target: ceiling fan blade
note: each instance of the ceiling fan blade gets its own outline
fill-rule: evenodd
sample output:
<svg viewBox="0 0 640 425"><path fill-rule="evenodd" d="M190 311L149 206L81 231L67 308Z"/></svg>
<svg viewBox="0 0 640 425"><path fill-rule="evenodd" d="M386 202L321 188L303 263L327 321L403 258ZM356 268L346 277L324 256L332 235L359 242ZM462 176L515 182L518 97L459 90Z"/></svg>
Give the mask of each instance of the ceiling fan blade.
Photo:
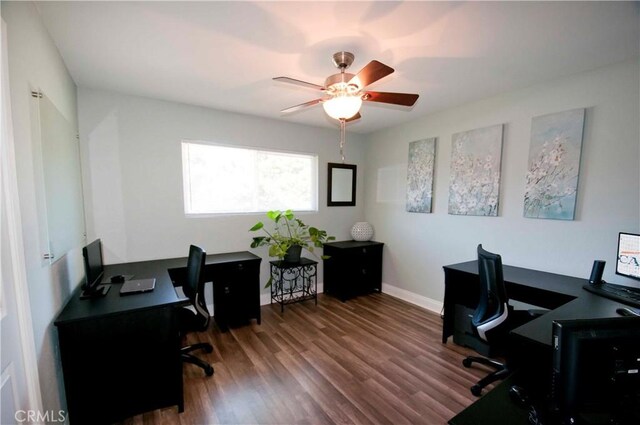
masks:
<svg viewBox="0 0 640 425"><path fill-rule="evenodd" d="M319 98L311 101L307 102L297 105L281 110L281 113L288 113L296 111L301 110L307 107L313 106L320 103L324 101L326 99Z"/></svg>
<svg viewBox="0 0 640 425"><path fill-rule="evenodd" d="M361 118L361 114L359 112L354 115L354 116L350 118L345 120L345 122L350 122L355 121Z"/></svg>
<svg viewBox="0 0 640 425"><path fill-rule="evenodd" d="M363 100L368 101L376 102L393 104L407 106L413 106L417 100L419 96L418 94L398 93L368 91L363 95Z"/></svg>
<svg viewBox="0 0 640 425"><path fill-rule="evenodd" d="M326 89L322 86L315 84L287 77L274 77L273 80L291 84L293 84L310 88L318 90L324 90Z"/></svg>
<svg viewBox="0 0 640 425"><path fill-rule="evenodd" d="M360 72L349 81L349 84L356 84L361 89L378 80L394 72L394 69L378 61L373 60L362 69L361 68Z"/></svg>

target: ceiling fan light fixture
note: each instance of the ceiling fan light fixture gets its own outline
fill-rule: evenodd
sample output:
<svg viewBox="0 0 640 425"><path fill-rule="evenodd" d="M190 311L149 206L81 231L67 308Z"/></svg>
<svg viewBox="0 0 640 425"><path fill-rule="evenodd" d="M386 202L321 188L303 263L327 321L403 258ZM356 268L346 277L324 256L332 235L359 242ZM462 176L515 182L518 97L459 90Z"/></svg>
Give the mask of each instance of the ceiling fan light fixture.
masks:
<svg viewBox="0 0 640 425"><path fill-rule="evenodd" d="M322 103L322 104L325 111L330 117L338 120L351 118L357 114L361 108L362 102L361 96L357 95L340 94Z"/></svg>
<svg viewBox="0 0 640 425"><path fill-rule="evenodd" d="M280 112L287 113L293 112L322 103L324 111L332 118L338 120L342 123L357 120L361 118L359 111L362 105L363 101L398 105L410 107L414 105L418 98L418 94L367 91L367 86L393 73L394 69L376 60L372 60L363 68L355 74L344 72L353 64L354 58L353 53L341 51L333 54L333 63L341 71L326 78L323 86L287 77L276 77L275 80L306 87L322 92L322 97L284 109Z"/></svg>

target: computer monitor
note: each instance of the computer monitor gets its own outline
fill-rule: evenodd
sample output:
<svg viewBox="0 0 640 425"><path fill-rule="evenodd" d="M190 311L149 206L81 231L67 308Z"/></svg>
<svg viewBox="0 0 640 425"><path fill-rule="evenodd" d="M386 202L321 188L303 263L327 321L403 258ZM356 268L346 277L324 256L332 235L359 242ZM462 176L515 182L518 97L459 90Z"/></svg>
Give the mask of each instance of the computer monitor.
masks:
<svg viewBox="0 0 640 425"><path fill-rule="evenodd" d="M551 396L553 414L559 419L559 423L584 424L604 424L631 423L640 424L640 317L615 317L611 318L568 320L558 320L553 322L553 366Z"/></svg>
<svg viewBox="0 0 640 425"><path fill-rule="evenodd" d="M104 274L104 269L102 257L102 251L101 240L99 238L82 249L86 280L81 298L93 298L106 295L110 287L106 285L100 285Z"/></svg>
<svg viewBox="0 0 640 425"><path fill-rule="evenodd" d="M640 280L640 235L630 233L620 232L619 234L616 267L616 274L635 279Z"/></svg>

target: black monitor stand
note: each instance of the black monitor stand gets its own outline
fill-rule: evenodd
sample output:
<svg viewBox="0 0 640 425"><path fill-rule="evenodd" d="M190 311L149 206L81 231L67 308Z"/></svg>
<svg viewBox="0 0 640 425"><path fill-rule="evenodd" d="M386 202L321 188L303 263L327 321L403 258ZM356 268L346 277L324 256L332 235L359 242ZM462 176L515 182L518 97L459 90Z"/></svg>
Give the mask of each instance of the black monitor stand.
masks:
<svg viewBox="0 0 640 425"><path fill-rule="evenodd" d="M97 287L87 290L82 291L81 296L80 294L80 299L91 299L104 297L108 293L111 288L111 285L98 285Z"/></svg>

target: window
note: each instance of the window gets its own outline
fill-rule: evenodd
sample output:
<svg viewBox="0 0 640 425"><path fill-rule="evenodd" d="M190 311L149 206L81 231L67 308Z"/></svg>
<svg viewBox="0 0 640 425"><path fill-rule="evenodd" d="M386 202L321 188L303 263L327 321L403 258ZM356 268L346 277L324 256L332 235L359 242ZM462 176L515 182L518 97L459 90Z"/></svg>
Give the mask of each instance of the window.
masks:
<svg viewBox="0 0 640 425"><path fill-rule="evenodd" d="M241 213L262 212L278 209L282 210L311 211L317 210L317 156L313 155L259 150L218 145L202 142L182 141L182 150L185 214Z"/></svg>

